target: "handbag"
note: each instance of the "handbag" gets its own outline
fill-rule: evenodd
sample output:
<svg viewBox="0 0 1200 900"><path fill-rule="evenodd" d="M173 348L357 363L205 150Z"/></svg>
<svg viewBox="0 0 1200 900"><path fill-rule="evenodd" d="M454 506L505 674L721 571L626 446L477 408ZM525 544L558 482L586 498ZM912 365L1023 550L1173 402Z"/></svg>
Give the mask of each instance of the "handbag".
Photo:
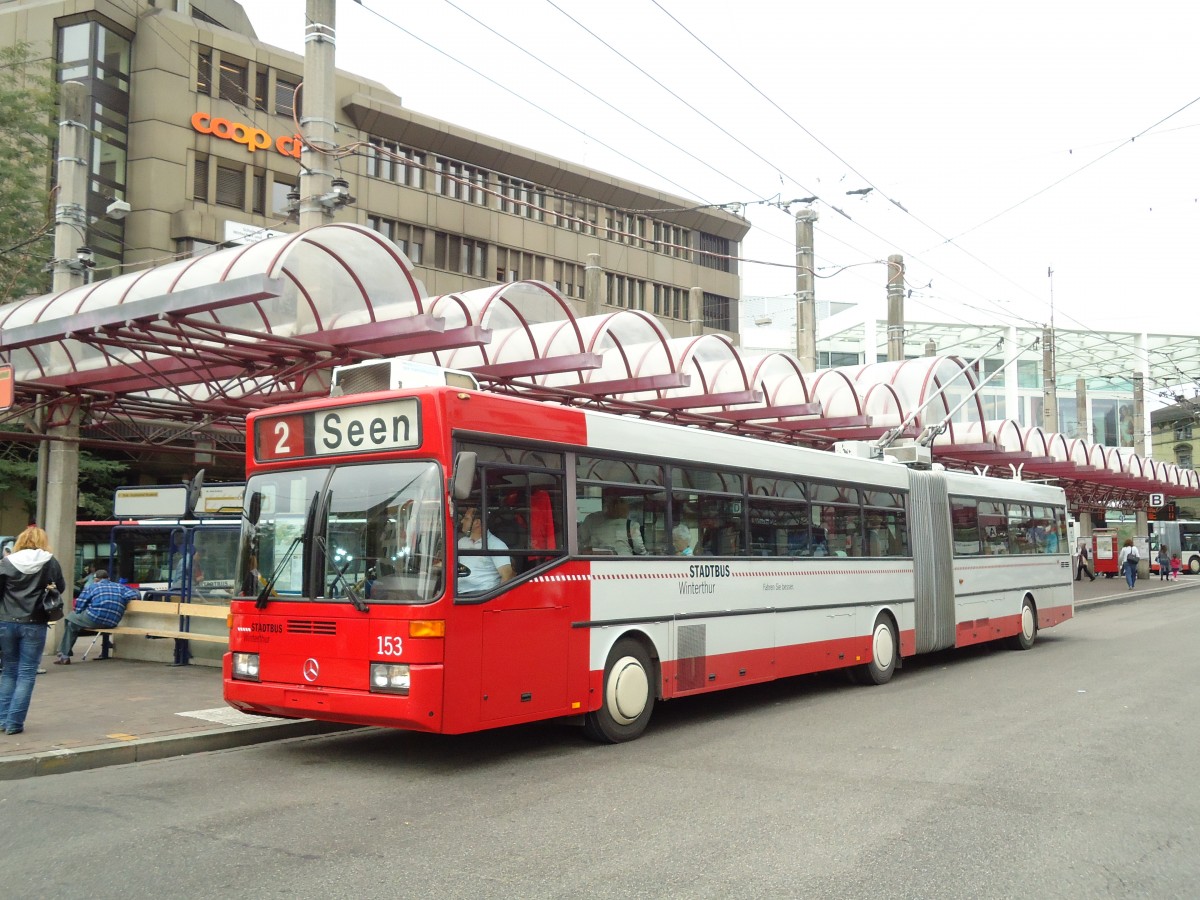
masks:
<svg viewBox="0 0 1200 900"><path fill-rule="evenodd" d="M42 611L48 623L62 620L64 613L62 595L54 585L47 585L42 595L41 602Z"/></svg>

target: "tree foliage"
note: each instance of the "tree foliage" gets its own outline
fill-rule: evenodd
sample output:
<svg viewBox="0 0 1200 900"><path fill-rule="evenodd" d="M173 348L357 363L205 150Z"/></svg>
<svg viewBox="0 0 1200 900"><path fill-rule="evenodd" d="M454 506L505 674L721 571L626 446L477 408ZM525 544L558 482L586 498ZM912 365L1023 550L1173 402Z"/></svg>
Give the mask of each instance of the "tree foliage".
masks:
<svg viewBox="0 0 1200 900"><path fill-rule="evenodd" d="M35 57L29 44L20 43L0 48L0 303L49 292L52 277L43 269L53 256L53 220L47 163L56 133L57 90L48 59Z"/></svg>
<svg viewBox="0 0 1200 900"><path fill-rule="evenodd" d="M113 496L116 488L123 484L128 465L122 462L102 458L81 448L79 452L78 513L80 518L104 519L111 518L113 513ZM0 497L6 497L10 503L22 504L26 515L31 516L36 512L37 443L5 442L0 428L0 445L4 445L0 458Z"/></svg>

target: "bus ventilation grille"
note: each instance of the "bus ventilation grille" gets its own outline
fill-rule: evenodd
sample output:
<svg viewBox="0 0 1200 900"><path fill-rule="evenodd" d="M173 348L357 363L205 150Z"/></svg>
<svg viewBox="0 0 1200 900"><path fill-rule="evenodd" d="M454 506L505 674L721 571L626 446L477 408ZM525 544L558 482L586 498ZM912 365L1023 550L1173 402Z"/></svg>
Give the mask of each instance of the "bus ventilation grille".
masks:
<svg viewBox="0 0 1200 900"><path fill-rule="evenodd" d="M363 365L339 371L336 384L341 390L341 394L348 395L388 390L393 387L391 376L391 361L387 360L374 365Z"/></svg>
<svg viewBox="0 0 1200 900"><path fill-rule="evenodd" d="M287 620L287 631L291 634L326 635L336 635L337 631L336 621L300 620Z"/></svg>
<svg viewBox="0 0 1200 900"><path fill-rule="evenodd" d="M706 624L678 626L677 633L678 659L677 664L678 677L677 686L680 691L698 690L706 685Z"/></svg>

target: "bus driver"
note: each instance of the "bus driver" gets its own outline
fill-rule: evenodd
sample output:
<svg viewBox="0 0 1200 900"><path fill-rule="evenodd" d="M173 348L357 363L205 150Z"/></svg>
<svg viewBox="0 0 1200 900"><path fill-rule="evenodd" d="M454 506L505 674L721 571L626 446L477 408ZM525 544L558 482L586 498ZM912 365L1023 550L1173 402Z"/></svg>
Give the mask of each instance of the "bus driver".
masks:
<svg viewBox="0 0 1200 900"><path fill-rule="evenodd" d="M490 590L511 579L515 573L508 555L470 555L459 557L459 565L471 570L469 574L459 576L457 585L459 593L477 593ZM484 550L482 522L475 507L464 510L460 524L461 536L458 543L459 549ZM486 546L487 551L508 551L508 546L489 531L487 535Z"/></svg>

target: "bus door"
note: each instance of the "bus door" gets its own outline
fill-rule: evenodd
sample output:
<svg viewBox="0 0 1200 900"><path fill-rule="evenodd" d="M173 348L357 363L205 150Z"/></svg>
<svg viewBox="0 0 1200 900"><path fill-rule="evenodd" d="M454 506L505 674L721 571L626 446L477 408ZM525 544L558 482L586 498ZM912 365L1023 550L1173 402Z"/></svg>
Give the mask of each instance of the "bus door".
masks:
<svg viewBox="0 0 1200 900"><path fill-rule="evenodd" d="M526 576L562 555L564 542L562 476L507 465L506 452L498 448L478 447L478 485L471 497L456 504L454 522L459 550L456 605L465 613L475 591L480 595L481 719L490 721L524 716L561 708L566 704L571 630L567 583L532 583ZM512 571L506 582L494 587L480 587L481 578L462 575L473 567L490 573L494 563L506 559ZM493 540L503 543L504 551L492 545Z"/></svg>

